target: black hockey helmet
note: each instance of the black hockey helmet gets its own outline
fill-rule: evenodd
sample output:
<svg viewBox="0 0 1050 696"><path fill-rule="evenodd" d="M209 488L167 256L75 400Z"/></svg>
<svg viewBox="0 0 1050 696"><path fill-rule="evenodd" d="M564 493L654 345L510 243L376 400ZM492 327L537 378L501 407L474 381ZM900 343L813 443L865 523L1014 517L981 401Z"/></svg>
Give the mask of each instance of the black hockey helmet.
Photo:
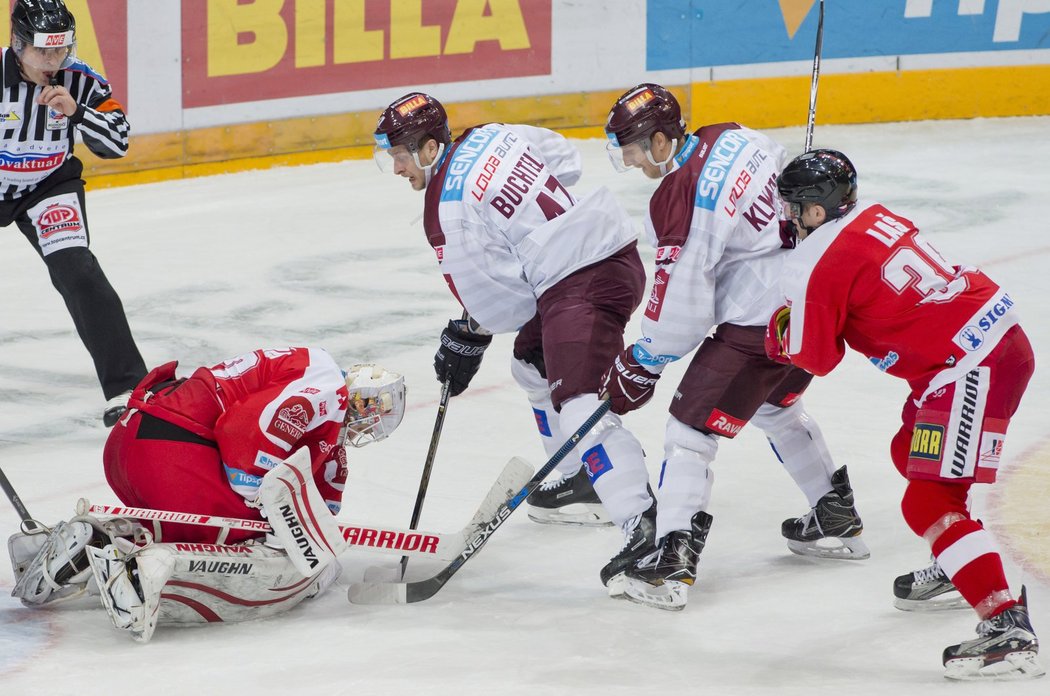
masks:
<svg viewBox="0 0 1050 696"><path fill-rule="evenodd" d="M63 0L17 0L12 10L11 25L13 35L35 46L36 34L54 35L72 32L71 40L75 41L76 22L73 15L66 6Z"/></svg>
<svg viewBox="0 0 1050 696"><path fill-rule="evenodd" d="M17 0L12 10L11 21L12 38L11 46L19 60L36 69L51 70L67 68L74 62L76 47L76 26L75 19L62 0ZM26 49L30 45L40 52L32 57L26 57Z"/></svg>
<svg viewBox="0 0 1050 696"><path fill-rule="evenodd" d="M415 152L428 137L446 146L452 141L446 111L439 101L428 95L420 92L414 92L401 97L388 106L379 117L374 134L377 149L385 150L400 145L406 146L410 152Z"/></svg>
<svg viewBox="0 0 1050 696"><path fill-rule="evenodd" d="M619 97L609 112L605 126L605 132L614 146L622 148L627 145L649 137L656 132L663 132L668 138L681 140L685 133L686 124L682 117L681 108L677 100L671 92L658 84L650 83L642 83L629 90Z"/></svg>
<svg viewBox="0 0 1050 696"><path fill-rule="evenodd" d="M819 149L798 156L787 165L778 178L777 184L781 199L790 204L814 203L823 207L829 220L839 218L851 210L857 201L857 172L850 160L841 152L829 149Z"/></svg>

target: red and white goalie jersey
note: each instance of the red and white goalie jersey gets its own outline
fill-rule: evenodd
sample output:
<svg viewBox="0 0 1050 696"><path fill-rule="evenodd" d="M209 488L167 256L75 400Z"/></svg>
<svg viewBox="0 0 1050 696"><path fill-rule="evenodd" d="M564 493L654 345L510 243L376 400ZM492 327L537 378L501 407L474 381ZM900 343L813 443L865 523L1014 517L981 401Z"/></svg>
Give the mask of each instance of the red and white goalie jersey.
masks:
<svg viewBox="0 0 1050 696"><path fill-rule="evenodd" d="M637 234L629 217L611 193L604 187L578 201L566 188L577 182L582 172L579 151L562 136L550 130L522 125L489 124L466 130L443 155L426 190L424 224L429 243L435 249L445 281L462 305L481 326L494 333L514 332L536 315L536 299L551 286L574 272L602 260L636 242Z"/></svg>
<svg viewBox="0 0 1050 696"><path fill-rule="evenodd" d="M654 374L696 348L714 325L725 323L747 326L764 326L781 300L778 284L787 250L780 234L779 198L776 192L776 179L786 160L786 150L763 134L731 122L706 126L689 136L651 199L645 229L657 251L654 283L641 324L643 338L636 345L634 356Z"/></svg>
<svg viewBox="0 0 1050 696"><path fill-rule="evenodd" d="M329 508L338 514L347 472L343 425L349 395L342 370L324 349L295 347L281 350L261 349L233 358L210 368L200 367L173 392L163 388L163 382L174 379L176 362L155 368L133 393L129 406L174 424L217 444L227 480L232 489L249 501L255 498L263 476L294 452L304 447L309 448L315 481ZM157 389L155 396L145 389Z"/></svg>
<svg viewBox="0 0 1050 696"><path fill-rule="evenodd" d="M845 343L866 356L879 369L908 381L915 392L926 395L961 378L989 354L1009 328L1019 322L1011 296L977 268L951 264L924 239L912 222L876 203L860 201L852 211L840 219L822 225L790 254L781 284L791 309L788 352L792 363L820 376L829 373L843 357Z"/></svg>

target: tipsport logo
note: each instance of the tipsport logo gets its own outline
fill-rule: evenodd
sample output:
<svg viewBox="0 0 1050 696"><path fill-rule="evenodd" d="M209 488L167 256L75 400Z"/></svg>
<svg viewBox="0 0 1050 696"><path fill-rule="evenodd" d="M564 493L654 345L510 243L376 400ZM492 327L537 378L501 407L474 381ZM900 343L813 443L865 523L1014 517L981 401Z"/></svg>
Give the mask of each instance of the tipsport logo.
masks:
<svg viewBox="0 0 1050 696"><path fill-rule="evenodd" d="M908 0L902 2L826 2L823 59L1050 49L1050 3L1045 0ZM730 3L719 0L691 0L683 22L682 0L647 0L647 69L651 70L812 60L817 25L819 0L740 0ZM692 40L697 36L705 37L704 41Z"/></svg>

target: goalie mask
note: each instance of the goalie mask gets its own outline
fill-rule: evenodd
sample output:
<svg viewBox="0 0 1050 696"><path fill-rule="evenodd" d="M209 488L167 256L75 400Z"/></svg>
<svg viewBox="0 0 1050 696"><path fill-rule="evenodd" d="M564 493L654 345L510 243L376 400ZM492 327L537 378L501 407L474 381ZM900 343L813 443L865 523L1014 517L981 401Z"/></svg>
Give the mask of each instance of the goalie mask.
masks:
<svg viewBox="0 0 1050 696"><path fill-rule="evenodd" d="M75 19L62 0L17 0L11 15L11 46L19 60L24 66L40 71L52 73L71 66L76 58L76 26Z"/></svg>
<svg viewBox="0 0 1050 696"><path fill-rule="evenodd" d="M346 429L345 443L358 448L387 438L399 425L404 415L406 390L403 375L386 370L382 367L374 364L359 364L352 367L346 374L348 393L347 413L344 422Z"/></svg>

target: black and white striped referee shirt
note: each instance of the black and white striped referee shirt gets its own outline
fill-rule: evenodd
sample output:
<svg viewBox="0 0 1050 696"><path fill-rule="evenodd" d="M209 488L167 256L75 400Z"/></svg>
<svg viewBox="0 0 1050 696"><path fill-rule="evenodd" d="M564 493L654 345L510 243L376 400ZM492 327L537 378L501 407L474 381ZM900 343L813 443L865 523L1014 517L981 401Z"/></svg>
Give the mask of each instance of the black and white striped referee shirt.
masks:
<svg viewBox="0 0 1050 696"><path fill-rule="evenodd" d="M14 200L31 191L73 155L75 129L79 129L85 145L97 156L108 159L122 157L127 153L129 127L122 106L114 100L108 81L80 60L58 73L59 82L68 89L78 108L72 118L34 102L42 87L26 81L21 75L14 52L11 48L2 48L2 103L0 107L0 127L3 133L0 148L0 200Z"/></svg>

